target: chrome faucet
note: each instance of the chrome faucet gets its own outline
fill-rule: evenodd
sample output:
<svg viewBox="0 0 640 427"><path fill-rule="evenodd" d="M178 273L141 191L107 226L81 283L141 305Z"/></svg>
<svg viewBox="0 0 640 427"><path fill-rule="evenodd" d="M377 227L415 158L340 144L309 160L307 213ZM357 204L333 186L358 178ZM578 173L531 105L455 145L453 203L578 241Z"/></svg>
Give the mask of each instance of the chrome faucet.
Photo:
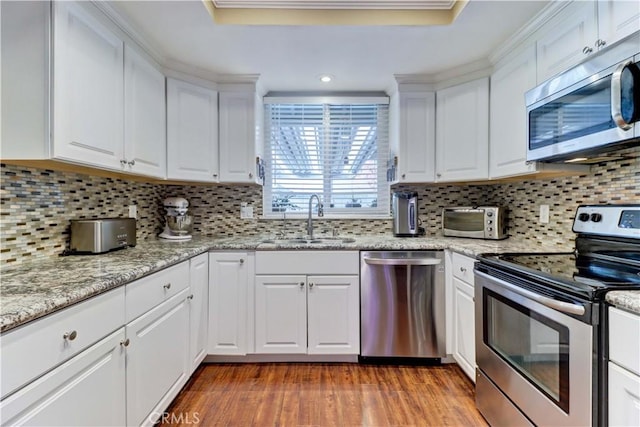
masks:
<svg viewBox="0 0 640 427"><path fill-rule="evenodd" d="M312 209L312 202L314 197L316 198L318 206L318 217L324 217L323 210L323 205L319 198L319 196L315 194L310 196L309 201L308 213L307 230L308 238L313 240L313 232Z"/></svg>

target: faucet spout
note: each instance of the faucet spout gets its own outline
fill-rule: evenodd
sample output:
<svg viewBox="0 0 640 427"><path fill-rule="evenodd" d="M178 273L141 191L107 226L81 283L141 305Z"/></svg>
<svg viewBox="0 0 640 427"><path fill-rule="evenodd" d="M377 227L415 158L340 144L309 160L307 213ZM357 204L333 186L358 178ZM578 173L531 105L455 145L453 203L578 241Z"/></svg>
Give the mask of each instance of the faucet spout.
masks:
<svg viewBox="0 0 640 427"><path fill-rule="evenodd" d="M323 210L323 205L318 195L314 194L309 197L308 215L307 228L308 239L313 239L313 225L312 208L313 198L317 199L318 211L318 217L324 217Z"/></svg>

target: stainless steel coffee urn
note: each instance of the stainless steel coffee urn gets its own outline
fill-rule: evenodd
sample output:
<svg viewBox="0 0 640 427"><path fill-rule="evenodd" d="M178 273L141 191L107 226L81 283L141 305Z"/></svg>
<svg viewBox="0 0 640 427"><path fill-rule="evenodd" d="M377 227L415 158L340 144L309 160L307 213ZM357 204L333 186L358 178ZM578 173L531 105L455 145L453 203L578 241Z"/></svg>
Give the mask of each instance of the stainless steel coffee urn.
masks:
<svg viewBox="0 0 640 427"><path fill-rule="evenodd" d="M423 230L418 226L418 196L417 192L394 192L392 200L393 226L393 232L394 236L403 237L416 237L422 234Z"/></svg>

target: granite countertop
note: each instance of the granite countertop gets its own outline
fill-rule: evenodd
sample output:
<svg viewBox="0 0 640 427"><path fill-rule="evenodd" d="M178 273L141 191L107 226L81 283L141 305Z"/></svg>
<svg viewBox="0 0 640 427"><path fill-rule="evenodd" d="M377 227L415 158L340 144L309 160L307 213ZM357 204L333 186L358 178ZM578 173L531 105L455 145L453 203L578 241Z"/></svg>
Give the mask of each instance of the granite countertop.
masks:
<svg viewBox="0 0 640 427"><path fill-rule="evenodd" d="M354 239L353 243L343 243L338 240L310 245L277 240L273 243L262 243L268 238L258 237L229 237L223 238L196 236L188 241L168 241L156 238L140 240L135 247L98 255L78 255L66 256L44 261L35 261L14 267L4 267L1 272L0 295L0 333L21 325L132 281L144 276L211 250L356 250L413 250L450 249L472 257L481 253L520 252L560 252L571 248L532 246L530 242L513 238L500 241L436 237L401 238L390 236L346 236Z"/></svg>
<svg viewBox="0 0 640 427"><path fill-rule="evenodd" d="M640 291L635 291L631 290L629 291L612 291L608 293L605 298L606 302L621 309L640 315Z"/></svg>

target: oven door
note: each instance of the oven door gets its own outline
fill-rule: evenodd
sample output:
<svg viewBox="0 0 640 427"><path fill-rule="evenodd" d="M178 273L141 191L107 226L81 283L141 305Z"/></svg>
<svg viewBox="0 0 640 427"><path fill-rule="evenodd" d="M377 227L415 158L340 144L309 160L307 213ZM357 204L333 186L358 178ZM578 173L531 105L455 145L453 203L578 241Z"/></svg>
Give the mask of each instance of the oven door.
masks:
<svg viewBox="0 0 640 427"><path fill-rule="evenodd" d="M482 272L476 271L475 292L476 318L476 353L479 375L485 375L501 393L494 393L490 399L483 395L480 386L477 391L478 408L492 424L491 414L486 415L483 406L501 407L511 402L530 420L536 425L555 426L587 426L592 424L593 327L562 312L564 310L579 315L584 306L555 301ZM489 402L492 399L507 399L504 403Z"/></svg>

